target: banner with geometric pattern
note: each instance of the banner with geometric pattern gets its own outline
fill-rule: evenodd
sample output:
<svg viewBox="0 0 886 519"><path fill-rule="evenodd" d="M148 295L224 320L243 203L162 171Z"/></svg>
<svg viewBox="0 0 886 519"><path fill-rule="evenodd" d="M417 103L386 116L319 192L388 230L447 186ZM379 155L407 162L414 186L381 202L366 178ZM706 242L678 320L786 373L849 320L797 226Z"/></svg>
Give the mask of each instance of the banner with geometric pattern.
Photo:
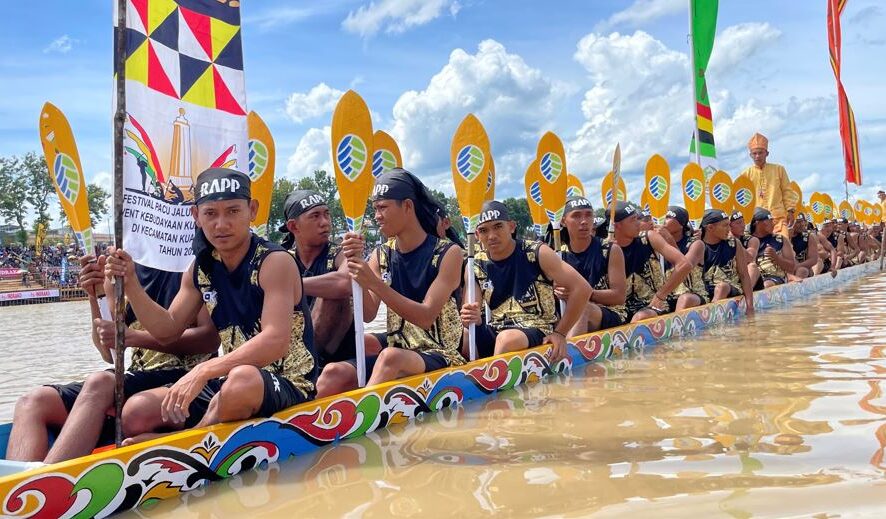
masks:
<svg viewBox="0 0 886 519"><path fill-rule="evenodd" d="M128 0L125 49L126 103L127 118L124 133L124 246L140 264L168 271L185 271L190 264L194 224L190 212L196 175L210 167L230 167L245 172L247 147L247 119L239 2L226 0Z"/></svg>

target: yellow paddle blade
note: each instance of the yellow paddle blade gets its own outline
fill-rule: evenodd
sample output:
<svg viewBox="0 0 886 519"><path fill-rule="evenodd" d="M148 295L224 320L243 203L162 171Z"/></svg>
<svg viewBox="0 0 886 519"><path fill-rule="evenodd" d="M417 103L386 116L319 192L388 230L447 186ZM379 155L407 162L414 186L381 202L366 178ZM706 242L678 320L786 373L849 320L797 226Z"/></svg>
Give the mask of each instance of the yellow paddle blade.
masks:
<svg viewBox="0 0 886 519"><path fill-rule="evenodd" d="M881 205L875 203L873 206L873 217L874 215L873 221L875 225L883 220L883 213Z"/></svg>
<svg viewBox="0 0 886 519"><path fill-rule="evenodd" d="M585 192L584 187L580 179L574 175L568 173L567 178L567 198L573 196L580 196L585 197Z"/></svg>
<svg viewBox="0 0 886 519"><path fill-rule="evenodd" d="M49 174L71 227L79 243L88 255L94 253L94 245L88 205L87 188L76 143L70 126L64 114L52 104L47 101L42 108L39 123L39 133Z"/></svg>
<svg viewBox="0 0 886 519"><path fill-rule="evenodd" d="M552 132L548 132L543 135L538 144L537 151L538 168L542 174L541 190L544 209L553 227L558 230L561 222L566 201L566 193L568 184L565 151L561 140Z"/></svg>
<svg viewBox="0 0 886 519"><path fill-rule="evenodd" d="M248 174L252 182L251 189L252 197L258 201L258 210L252 226L255 233L264 237L268 236L267 222L269 218L275 171L275 143L267 126L256 112L250 111L247 116L248 132Z"/></svg>
<svg viewBox="0 0 886 519"><path fill-rule="evenodd" d="M856 220L856 215L854 210L851 204L846 200L840 201L839 207L839 213L841 217L851 221Z"/></svg>
<svg viewBox="0 0 886 519"><path fill-rule="evenodd" d="M704 213L705 207L705 177L704 172L698 163L689 163L684 168L682 174L681 182L685 207L689 215L690 220L694 221L697 227Z"/></svg>
<svg viewBox="0 0 886 519"><path fill-rule="evenodd" d="M542 204L541 183L542 179L541 172L538 165L538 160L534 160L529 166L526 171L524 179L524 183L526 192L526 197L531 219L536 229L536 232L540 234L543 227L547 224L548 220Z"/></svg>
<svg viewBox="0 0 886 519"><path fill-rule="evenodd" d="M333 114L331 133L331 140L336 181L348 230L361 233L367 202L374 184L371 168L373 133L370 112L364 100L353 90L349 90L340 99Z"/></svg>
<svg viewBox="0 0 886 519"><path fill-rule="evenodd" d="M874 222L874 206L872 203L865 201L864 216L864 223L867 225L872 225Z"/></svg>
<svg viewBox="0 0 886 519"><path fill-rule="evenodd" d="M665 158L655 153L647 162L645 172L645 189L649 191L650 214L659 221L664 218L669 204L670 192L670 168Z"/></svg>
<svg viewBox="0 0 886 519"><path fill-rule="evenodd" d="M725 171L719 170L712 175L709 181L710 191L709 195L712 208L729 213L733 211L733 197L732 199L733 184L731 178Z"/></svg>
<svg viewBox="0 0 886 519"><path fill-rule="evenodd" d="M609 208L612 195L612 187L614 179L614 174L611 170L603 179L601 183L601 199L604 208ZM622 177L619 177L619 181L617 191L617 199L620 201L627 201L626 186Z"/></svg>
<svg viewBox="0 0 886 519"><path fill-rule="evenodd" d="M387 133L381 130L377 130L373 136L373 153L372 172L373 178L376 178L386 171L389 170L402 167L402 157L399 147L394 139Z"/></svg>
<svg viewBox="0 0 886 519"><path fill-rule="evenodd" d="M810 205L813 221L817 225L821 225L826 218L825 213L826 200L822 194L823 193L815 192L810 196Z"/></svg>
<svg viewBox="0 0 886 519"><path fill-rule="evenodd" d="M825 203L824 213L826 218L831 219L837 217L837 207L832 197L827 194L823 194L824 199Z"/></svg>
<svg viewBox="0 0 886 519"><path fill-rule="evenodd" d="M794 208L797 213L804 197L802 195L802 190L799 185L796 181L791 181L786 195L788 206L786 209Z"/></svg>
<svg viewBox="0 0 886 519"><path fill-rule="evenodd" d="M647 188L646 190L645 187L641 194L641 209L644 211L650 211L650 215L651 213L650 204L649 199L650 201L650 195Z"/></svg>
<svg viewBox="0 0 886 519"><path fill-rule="evenodd" d="M493 158L490 155L490 168L487 176L486 193L485 191L484 201L494 200L495 192L495 166Z"/></svg>
<svg viewBox="0 0 886 519"><path fill-rule="evenodd" d="M467 233L473 233L477 224L486 193L489 173L492 158L488 136L481 122L472 114L468 114L463 120L456 131L451 144L451 166L455 190Z"/></svg>
<svg viewBox="0 0 886 519"><path fill-rule="evenodd" d="M746 223L750 224L755 208L755 187L750 178L744 175L741 175L733 181L733 192L734 210L741 211Z"/></svg>

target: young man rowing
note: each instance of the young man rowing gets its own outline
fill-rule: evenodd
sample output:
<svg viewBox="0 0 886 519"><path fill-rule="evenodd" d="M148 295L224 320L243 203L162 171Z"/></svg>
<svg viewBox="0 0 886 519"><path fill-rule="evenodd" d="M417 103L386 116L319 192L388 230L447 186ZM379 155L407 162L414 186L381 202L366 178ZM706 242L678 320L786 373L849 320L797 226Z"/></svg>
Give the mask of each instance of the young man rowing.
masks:
<svg viewBox="0 0 886 519"><path fill-rule="evenodd" d="M350 359L355 356L355 347L353 317L350 300L351 294L350 278L347 272L345 257L340 248L330 241L331 218L327 202L319 193L309 190L297 190L287 196L284 205L285 224L278 229L285 234L282 245L290 251L296 259L302 278L307 303L311 313L314 332L314 345L319 357L320 369L328 363Z"/></svg>
<svg viewBox="0 0 886 519"><path fill-rule="evenodd" d="M819 261L818 242L814 232L808 231L808 222L805 213L799 212L796 217L793 225L789 229L790 240L794 252L797 265L793 273L789 273L790 280L803 279L811 276L813 268Z"/></svg>
<svg viewBox="0 0 886 519"><path fill-rule="evenodd" d="M365 240L356 233L347 233L342 245L351 277L362 287L364 320L369 323L375 318L382 302L387 306L387 327L385 333L365 335L366 349L381 353L367 356L368 386L410 375L414 375L464 363L459 351L461 337L455 293L459 287L462 261L462 250L451 242L437 237L438 206L429 195L427 189L413 174L396 167L377 178L372 198L372 203L379 229L389 240L374 251L368 261L364 260ZM327 364L318 382L318 397L326 396L357 388L356 360Z"/></svg>
<svg viewBox="0 0 886 519"><path fill-rule="evenodd" d="M580 196L569 197L564 210L561 253L563 260L577 271L592 287L583 315L569 332L569 336L576 336L592 331L619 326L626 322L624 257L620 248L616 243L606 242L595 236L593 208L589 200ZM555 289L556 296L563 301L568 300L570 287L557 285Z"/></svg>
<svg viewBox="0 0 886 519"><path fill-rule="evenodd" d="M729 214L716 209L710 209L705 212L701 221L701 239L693 243L690 247L689 255L694 257L700 254L703 258L702 267L702 277L708 292L708 297L712 302L744 294L747 315L754 314L753 287L748 271L749 256L746 251L731 234Z"/></svg>
<svg viewBox="0 0 886 519"><path fill-rule="evenodd" d="M578 272L560 259L551 248L540 242L515 239L516 222L511 219L505 205L497 201L486 201L483 206L475 233L484 250L475 254L474 269L477 299L466 302L461 311L461 320L465 327L475 324L478 355L484 357L517 351L545 343L552 344L550 363L556 363L567 355L566 337L584 313L591 294L590 285ZM558 321L554 286L567 288L565 313ZM483 325L480 310L482 300L492 312L488 324Z"/></svg>
<svg viewBox="0 0 886 519"><path fill-rule="evenodd" d="M751 237L748 243L748 251L751 257L756 258L756 263L749 266L749 271L756 290L782 284L788 281L788 273L794 272L796 263L790 240L785 239L781 234L774 234L774 221L769 210L759 207L755 210L750 227Z"/></svg>
<svg viewBox="0 0 886 519"><path fill-rule="evenodd" d="M684 208L679 206L669 206L661 235L674 246L680 253L684 255L692 266L689 274L677 287L668 299L668 305L671 311L678 311L708 303L710 299L703 280L702 269L704 257L700 248L696 248L695 252L690 257L690 247L696 241L695 232L690 224L689 212ZM673 268L670 262L665 262L665 275L668 276Z"/></svg>
<svg viewBox="0 0 886 519"><path fill-rule="evenodd" d="M259 205L251 196L249 178L241 172L223 168L212 168L200 174L195 185L195 205L192 210L198 228L194 240L195 259L184 275L178 292L167 310L150 299L134 274L134 263L124 250L113 251L107 262L107 276L123 276L125 293L142 326L161 342L176 341L202 308L206 308L220 337L224 355L199 364L172 386L140 393L129 400L124 408L123 423L127 436L146 434L161 428L178 429L269 415L313 398L316 363L312 350L312 329L296 262L284 249L252 234L249 226Z"/></svg>

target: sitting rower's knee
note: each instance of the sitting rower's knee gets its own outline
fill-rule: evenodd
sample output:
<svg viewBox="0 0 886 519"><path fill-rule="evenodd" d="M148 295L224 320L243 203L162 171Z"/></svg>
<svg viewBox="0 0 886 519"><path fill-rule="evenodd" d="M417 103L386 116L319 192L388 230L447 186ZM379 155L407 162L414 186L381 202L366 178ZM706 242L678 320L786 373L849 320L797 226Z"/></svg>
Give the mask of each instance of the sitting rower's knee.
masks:
<svg viewBox="0 0 886 519"><path fill-rule="evenodd" d="M160 413L160 404L163 398L158 398L148 392L144 393L138 393L129 398L124 405L121 418L124 437L131 437L146 433L153 432L158 428L164 425Z"/></svg>
<svg viewBox="0 0 886 519"><path fill-rule="evenodd" d="M264 381L259 369L253 366L237 366L230 371L218 395L218 415L220 421L229 421L249 418L257 413L264 398Z"/></svg>
<svg viewBox="0 0 886 519"><path fill-rule="evenodd" d="M329 395L336 394L354 389L357 384L357 377L356 368L349 363L343 362L337 362L326 365L317 381L317 398L321 398Z"/></svg>
<svg viewBox="0 0 886 519"><path fill-rule="evenodd" d="M517 351L525 349L529 347L527 336L520 329L507 329L500 332L496 337L494 354L497 355L505 353Z"/></svg>
<svg viewBox="0 0 886 519"><path fill-rule="evenodd" d="M52 387L44 386L35 389L27 393L18 399L15 405L13 423L20 423L31 419L38 418L43 419L59 410L64 411L64 405L58 391Z"/></svg>
<svg viewBox="0 0 886 519"><path fill-rule="evenodd" d="M115 373L108 371L100 371L89 375L85 381L82 389L77 399L95 399L104 401L108 407L113 401L116 384Z"/></svg>

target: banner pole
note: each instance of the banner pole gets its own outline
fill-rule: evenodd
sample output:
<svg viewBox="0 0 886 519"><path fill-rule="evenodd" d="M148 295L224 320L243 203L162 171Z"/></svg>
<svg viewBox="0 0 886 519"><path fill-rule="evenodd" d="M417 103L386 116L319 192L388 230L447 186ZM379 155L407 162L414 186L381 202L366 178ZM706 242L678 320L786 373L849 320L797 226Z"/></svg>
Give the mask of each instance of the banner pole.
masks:
<svg viewBox="0 0 886 519"><path fill-rule="evenodd" d="M125 89L126 18L127 0L117 0L117 20L115 48L116 90L116 108L114 120L114 240L116 249L123 249L123 134L126 116ZM125 316L125 305L122 275L114 278L116 301L114 359L115 387L115 445L120 448L122 441L122 411L124 396L123 378L124 374L124 357L126 324L124 320Z"/></svg>
<svg viewBox="0 0 886 519"><path fill-rule="evenodd" d="M697 74L695 62L694 45L693 20L693 14L692 10L693 4L693 0L688 0L689 30L689 48L690 70L692 79L691 84L692 109L693 119L694 150L695 162L701 166L700 157L700 149L697 106Z"/></svg>

